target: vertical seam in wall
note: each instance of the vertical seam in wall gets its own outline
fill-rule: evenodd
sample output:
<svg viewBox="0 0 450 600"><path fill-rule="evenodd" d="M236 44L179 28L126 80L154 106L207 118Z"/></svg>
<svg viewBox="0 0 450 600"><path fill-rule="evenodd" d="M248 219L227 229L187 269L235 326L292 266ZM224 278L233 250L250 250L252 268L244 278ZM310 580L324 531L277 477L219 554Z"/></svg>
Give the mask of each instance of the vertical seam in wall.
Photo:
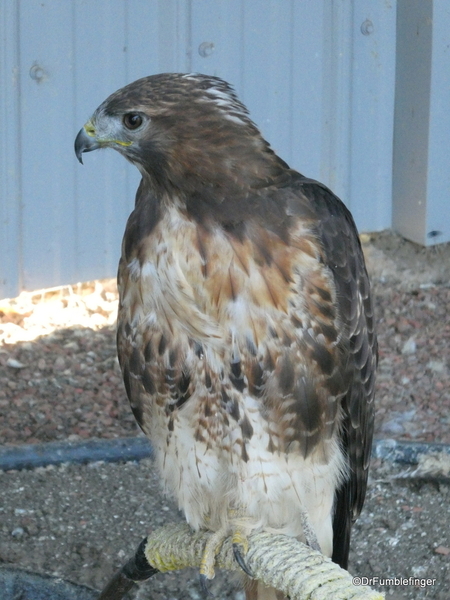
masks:
<svg viewBox="0 0 450 600"><path fill-rule="evenodd" d="M16 86L17 132L17 145L15 149L16 155L15 160L17 167L17 179L18 225L19 232L18 233L18 284L19 292L23 290L25 285L24 262L24 217L23 196L22 175L23 171L22 156L22 137L21 84L21 74L20 66L21 62L20 49L20 12L21 2L17 2L16 7L15 19L16 57L17 62L15 66L17 87Z"/></svg>
<svg viewBox="0 0 450 600"><path fill-rule="evenodd" d="M76 3L72 2L72 29L71 27L72 36L71 44L72 50L72 87L73 125L73 131L77 131L77 85L77 46L76 42L77 36L77 16ZM73 171L73 196L74 200L73 213L74 243L74 266L75 272L79 272L79 222L78 217L79 199L78 178L75 164Z"/></svg>
<svg viewBox="0 0 450 600"><path fill-rule="evenodd" d="M289 105L290 123L292 124L294 120L294 61L297 59L294 55L294 49L295 45L294 41L295 31L295 26L294 19L295 15L294 4L295 0L291 0L290 7L290 26L289 30L290 40L290 50L289 73ZM293 150L293 128L292 125L289 129L289 162L291 165L294 161Z"/></svg>
<svg viewBox="0 0 450 600"><path fill-rule="evenodd" d="M186 72L192 72L192 56L193 50L192 43L193 45L192 26L192 0L187 0L186 13L184 27L185 25L185 37L182 38L186 40ZM180 38L179 32L177 32L178 41ZM179 26L179 17L177 20Z"/></svg>
<svg viewBox="0 0 450 600"><path fill-rule="evenodd" d="M130 35L129 3L125 2L124 9L124 43L126 48L125 57L125 79L127 84L130 83L130 44L129 46ZM111 222L109 229L109 244L107 245L106 268L107 272L107 268L108 262L112 261L112 228L113 219ZM127 193L130 188L130 169L126 168L125 171L125 193Z"/></svg>
<svg viewBox="0 0 450 600"><path fill-rule="evenodd" d="M414 179L410 175L413 168L409 167L403 171L401 161L399 166L399 155L408 156L411 151L411 144L409 138L400 146L398 138L401 137L400 128L408 126L412 130L411 122L403 121L400 111L404 112L405 108L401 103L405 97L409 99L408 93L403 94L404 70L401 74L399 64L404 67L404 58L409 49L410 42L400 35L398 30L401 25L401 17L406 6L409 11L410 7L405 1L397 2L396 36L395 89L393 139L392 192L392 227L406 237L417 243L426 244L427 218L426 205L428 181L428 161L430 126L430 101L433 40L433 30L431 26L430 39L430 52L426 54L422 53L421 60L426 59L427 63L426 81L420 81L422 90L426 89L427 94L426 103L426 109L422 112L426 113L426 140L422 164L419 164L415 171L420 174L423 168L423 176L408 198L408 202L414 203L418 188L423 186L419 193L423 192L424 206L422 211L423 215L423 222L419 220L421 215L413 208L405 207L404 192ZM421 5L419 1L415 5L430 7L430 14L429 18L432 24L434 2L430 0L428 4ZM400 198L397 192L401 186ZM414 223L408 222L408 218L412 219ZM410 108L407 102L406 110ZM412 7L417 13L417 8ZM418 152L417 146L414 151Z"/></svg>
<svg viewBox="0 0 450 600"><path fill-rule="evenodd" d="M350 7L350 18L351 30L349 54L349 79L350 83L348 91L348 95L349 109L348 113L349 119L347 130L348 157L347 174L347 196L345 200L348 208L352 211L353 197L352 193L353 169L353 132L355 95L354 74L355 48L355 37L357 34L355 19L354 1L352 1Z"/></svg>
<svg viewBox="0 0 450 600"><path fill-rule="evenodd" d="M240 94L245 104L245 88L246 90L245 81L245 74L244 76L246 66L245 65L245 34L244 36L245 28L245 5L244 7L245 0L240 0L240 51L241 63L239 71L240 82Z"/></svg>

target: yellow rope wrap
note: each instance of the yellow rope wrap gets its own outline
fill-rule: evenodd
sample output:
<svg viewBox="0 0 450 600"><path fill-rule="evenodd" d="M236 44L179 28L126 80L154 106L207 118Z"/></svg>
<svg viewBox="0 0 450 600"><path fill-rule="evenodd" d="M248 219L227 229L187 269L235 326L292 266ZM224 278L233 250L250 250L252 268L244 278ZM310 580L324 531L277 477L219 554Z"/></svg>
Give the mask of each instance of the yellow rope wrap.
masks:
<svg viewBox="0 0 450 600"><path fill-rule="evenodd" d="M367 587L358 587L353 585L351 575L318 552L287 536L259 532L249 535L249 550L245 557L246 563L257 579L289 596L293 600L384 600L384 594L374 591ZM194 533L187 524L170 524L149 535L145 551L146 558L150 565L163 572L181 569L187 567L199 567L206 544L212 533L203 531ZM216 566L228 570L240 571L232 553L232 541L228 538L224 542L216 558Z"/></svg>

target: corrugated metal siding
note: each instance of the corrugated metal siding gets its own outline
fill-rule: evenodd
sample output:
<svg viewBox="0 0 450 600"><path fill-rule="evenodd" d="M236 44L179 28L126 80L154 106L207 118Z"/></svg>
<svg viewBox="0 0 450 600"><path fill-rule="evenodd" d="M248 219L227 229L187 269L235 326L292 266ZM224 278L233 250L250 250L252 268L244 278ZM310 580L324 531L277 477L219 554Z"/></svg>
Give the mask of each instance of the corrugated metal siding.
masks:
<svg viewBox="0 0 450 600"><path fill-rule="evenodd" d="M21 288L20 276L22 268L21 243L21 201L20 178L20 144L18 143L20 131L20 116L17 108L19 100L18 69L18 23L17 14L13 7L2 5L0 12L0 38L3 42L0 52L0 79L3 89L0 95L0 234L0 296L15 293Z"/></svg>
<svg viewBox="0 0 450 600"><path fill-rule="evenodd" d="M361 230L378 230L391 226L391 178L395 59L395 3L370 0L136 0L10 1L2 0L0 18L6 53L2 53L0 75L7 88L0 99L2 123L0 190L1 195L0 249L4 258L0 279L0 297L14 295L19 291L115 275L121 237L139 179L139 173L114 152L94 153L88 156L82 169L73 153L73 138L96 106L114 90L139 77L163 71L197 71L217 75L233 83L255 120L278 153L297 169L330 185L350 207Z"/></svg>
<svg viewBox="0 0 450 600"><path fill-rule="evenodd" d="M448 148L450 136L450 4L447 0L398 0L397 67L393 173L394 177L393 194L393 223L396 230L417 243L428 245L450 241L450 164Z"/></svg>

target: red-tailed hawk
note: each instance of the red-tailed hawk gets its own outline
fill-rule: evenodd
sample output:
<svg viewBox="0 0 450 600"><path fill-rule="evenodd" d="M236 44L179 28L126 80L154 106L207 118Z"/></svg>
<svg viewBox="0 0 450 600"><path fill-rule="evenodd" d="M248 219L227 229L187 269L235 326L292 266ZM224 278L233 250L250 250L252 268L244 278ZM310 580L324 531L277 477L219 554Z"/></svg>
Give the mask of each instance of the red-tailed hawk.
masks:
<svg viewBox="0 0 450 600"><path fill-rule="evenodd" d="M76 138L76 157L100 147L115 148L137 167L142 175L134 209L126 226L118 275L120 298L117 339L119 358L131 407L142 429L151 439L165 487L176 498L191 527L216 531L215 543L230 532L236 543L236 555L245 568L245 537L255 527L285 533L315 545L343 567L347 566L351 526L364 503L373 428L376 343L370 288L357 232L349 211L329 189L289 168L270 148L229 85L216 77L196 74L164 74L143 78L117 91L101 104ZM212 577L214 548L208 549L201 570L204 576ZM262 598L265 591L252 587L247 596Z"/></svg>

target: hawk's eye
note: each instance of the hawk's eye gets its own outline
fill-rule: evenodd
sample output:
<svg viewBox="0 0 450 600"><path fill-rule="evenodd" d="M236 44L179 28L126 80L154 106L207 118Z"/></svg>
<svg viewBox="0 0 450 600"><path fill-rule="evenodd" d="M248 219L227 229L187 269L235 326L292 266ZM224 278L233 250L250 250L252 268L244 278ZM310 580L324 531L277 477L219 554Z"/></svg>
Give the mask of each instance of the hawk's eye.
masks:
<svg viewBox="0 0 450 600"><path fill-rule="evenodd" d="M143 120L141 115L137 113L126 113L123 118L123 122L126 128L130 130L134 130L138 128L142 125Z"/></svg>

